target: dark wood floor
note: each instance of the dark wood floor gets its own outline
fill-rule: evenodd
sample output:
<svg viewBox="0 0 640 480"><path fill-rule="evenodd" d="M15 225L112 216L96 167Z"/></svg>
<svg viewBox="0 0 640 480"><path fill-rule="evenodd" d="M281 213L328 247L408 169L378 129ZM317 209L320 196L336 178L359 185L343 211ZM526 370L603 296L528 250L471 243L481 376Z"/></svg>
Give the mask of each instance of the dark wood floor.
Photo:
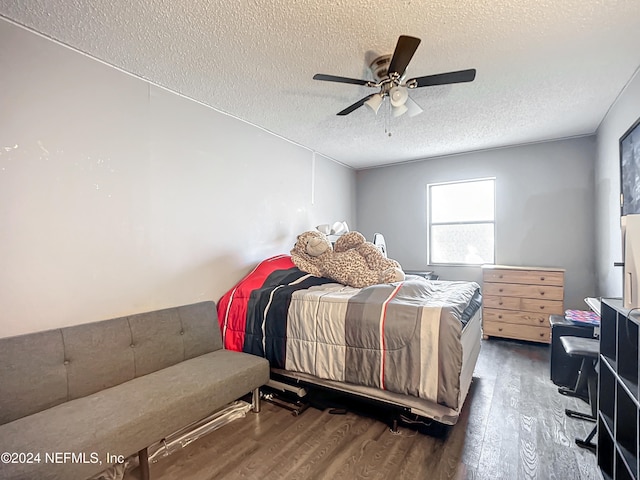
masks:
<svg viewBox="0 0 640 480"><path fill-rule="evenodd" d="M329 411L310 408L297 418L285 410L263 401L261 414L250 413L151 465L152 480L263 479L473 479L510 480L529 479L600 480L595 455L574 445L574 436L585 437L594 424L565 417L564 408L588 411L587 403L557 394L557 387L549 380L549 346L491 339L483 342L471 389L459 422L440 439L401 427L399 434L392 434L385 422L350 412L345 415L331 415ZM126 480L138 478L135 469L126 476Z"/></svg>

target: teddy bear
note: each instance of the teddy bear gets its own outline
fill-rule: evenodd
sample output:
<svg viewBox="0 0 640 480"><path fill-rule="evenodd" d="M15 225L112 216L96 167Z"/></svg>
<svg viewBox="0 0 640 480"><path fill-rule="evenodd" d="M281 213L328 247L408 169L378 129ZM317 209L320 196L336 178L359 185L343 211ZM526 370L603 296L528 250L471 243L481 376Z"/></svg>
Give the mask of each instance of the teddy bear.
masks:
<svg viewBox="0 0 640 480"><path fill-rule="evenodd" d="M398 262L394 260L386 258L378 248L366 240L360 232L349 232L339 238L333 247L326 235L317 231L307 231L298 236L294 246L290 253L294 264L301 270L316 276L329 278L343 284L358 288L384 283L390 283L404 280L405 276Z"/></svg>

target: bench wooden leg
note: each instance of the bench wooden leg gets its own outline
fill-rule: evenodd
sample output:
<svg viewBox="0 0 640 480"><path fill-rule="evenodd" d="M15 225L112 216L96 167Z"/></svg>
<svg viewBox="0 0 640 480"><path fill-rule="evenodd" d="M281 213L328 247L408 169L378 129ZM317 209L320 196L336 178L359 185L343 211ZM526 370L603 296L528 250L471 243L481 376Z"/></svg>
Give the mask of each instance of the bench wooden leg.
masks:
<svg viewBox="0 0 640 480"><path fill-rule="evenodd" d="M255 413L259 413L261 408L261 404L260 393L259 388L257 388L253 390L252 401L252 411Z"/></svg>
<svg viewBox="0 0 640 480"><path fill-rule="evenodd" d="M139 451L138 454L139 462L140 476L141 480L149 480L149 469L148 456L148 452L147 448Z"/></svg>

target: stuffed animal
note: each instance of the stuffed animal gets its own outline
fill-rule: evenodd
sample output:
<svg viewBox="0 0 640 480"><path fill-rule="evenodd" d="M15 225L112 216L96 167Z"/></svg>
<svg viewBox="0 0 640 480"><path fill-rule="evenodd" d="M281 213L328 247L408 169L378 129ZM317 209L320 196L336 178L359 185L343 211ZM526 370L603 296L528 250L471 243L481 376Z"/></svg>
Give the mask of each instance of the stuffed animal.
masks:
<svg viewBox="0 0 640 480"><path fill-rule="evenodd" d="M326 277L343 284L358 288L384 283L390 283L404 280L405 276L398 262L384 257L381 251L371 243L366 241L363 235L358 232L349 232L343 235L338 239L333 248L326 235L316 231L307 231L298 236L295 244L291 252L292 261L299 269L318 277Z"/></svg>

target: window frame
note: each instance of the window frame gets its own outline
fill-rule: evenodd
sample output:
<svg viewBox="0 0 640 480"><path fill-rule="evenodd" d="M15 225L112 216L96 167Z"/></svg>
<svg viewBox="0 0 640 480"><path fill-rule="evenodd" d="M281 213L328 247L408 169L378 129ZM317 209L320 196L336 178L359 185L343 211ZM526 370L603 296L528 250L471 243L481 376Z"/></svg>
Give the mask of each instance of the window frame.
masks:
<svg viewBox="0 0 640 480"><path fill-rule="evenodd" d="M427 220L427 262L429 266L450 266L477 267L483 265L496 265L496 181L496 177L483 177L464 180L460 180L429 183L427 185L427 208L426 212ZM431 248L433 243L432 238L432 225L484 225L487 224L493 224L493 262L473 263L445 262L433 262ZM456 184L466 184L486 181L493 181L493 221L488 221L484 220L466 221L432 222L432 209L433 205L432 196L432 187Z"/></svg>

